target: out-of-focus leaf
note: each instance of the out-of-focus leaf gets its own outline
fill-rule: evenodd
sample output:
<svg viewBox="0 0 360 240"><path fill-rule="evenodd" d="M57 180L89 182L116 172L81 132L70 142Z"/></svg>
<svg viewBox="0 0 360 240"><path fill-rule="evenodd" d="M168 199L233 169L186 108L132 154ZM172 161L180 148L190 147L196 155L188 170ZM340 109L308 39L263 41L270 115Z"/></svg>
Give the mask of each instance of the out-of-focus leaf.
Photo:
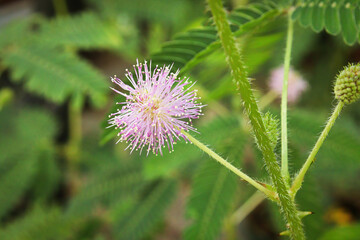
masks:
<svg viewBox="0 0 360 240"><path fill-rule="evenodd" d="M119 219L117 218L114 219L115 222L113 228L116 239L133 240L138 239L142 239L156 225L164 214L166 209L170 204L175 194L176 190L176 182L173 180L165 180L159 182L155 187L143 200L138 202L138 204L134 205L131 211L128 212L128 214L122 215Z"/></svg>
<svg viewBox="0 0 360 240"><path fill-rule="evenodd" d="M127 196L128 197L140 190L145 183L141 173L140 165L138 161L132 161L134 162L124 163L115 162L108 164L101 168L98 168L96 174L94 172L92 179L88 180L87 184L75 195L71 201L67 210L67 214L70 216L79 216L91 214L96 207L105 207L115 203L116 202Z"/></svg>
<svg viewBox="0 0 360 240"><path fill-rule="evenodd" d="M344 40L348 45L352 45L356 42L358 35L358 28L356 24L356 21L354 12L355 6L351 5L350 1L345 1L345 3L340 9L340 21L341 23ZM359 8L360 6L356 6Z"/></svg>
<svg viewBox="0 0 360 240"><path fill-rule="evenodd" d="M192 191L186 209L186 213L191 223L185 230L183 234L183 239L216 239L220 233L223 225L223 222L229 211L233 203L236 191L238 177L213 159L207 156L206 162L203 162L201 169L196 173L192 187ZM222 141L222 144L218 145L219 150L227 156L227 160L237 167L241 165L243 154L243 150L246 143L245 136L242 131L233 131L233 133L228 135L228 138Z"/></svg>
<svg viewBox="0 0 360 240"><path fill-rule="evenodd" d="M16 20L5 26L1 28L0 29L0 49L5 47L5 46L13 44L20 41L27 41L34 36L30 34L33 32L32 28L34 24L38 23L41 21L41 17L36 15L28 18Z"/></svg>
<svg viewBox="0 0 360 240"><path fill-rule="evenodd" d="M9 137L0 138L0 193L0 218L5 215L19 203L21 202L21 196L30 188L39 165L42 164L39 160L41 155L45 153L44 149L48 148L51 149L51 143L55 133L55 124L53 119L45 111L24 109L18 112L7 109L0 113L0 135ZM53 153L49 153L49 161L54 161ZM46 131L44 128L46 125Z"/></svg>
<svg viewBox="0 0 360 240"><path fill-rule="evenodd" d="M190 200L187 205L187 214L192 222L190 226L185 229L184 235L184 239L216 239L222 227L223 221L232 203L235 192L236 184L236 178L228 170L220 165L212 159L208 159L204 164L202 168L196 176L193 184L193 188Z"/></svg>
<svg viewBox="0 0 360 240"><path fill-rule="evenodd" d="M339 226L332 229L328 231L322 236L318 239L321 240L338 240L342 239L351 240L358 240L358 239L360 235L360 224L358 223L350 225L346 226Z"/></svg>
<svg viewBox="0 0 360 240"><path fill-rule="evenodd" d="M114 48L119 47L122 43L121 35L115 23L116 22L110 22L103 19L98 15L92 12L86 12L81 14L73 16L59 16L55 19L51 21L45 21L41 24L38 39L42 44L46 44L54 46L59 45L70 46L87 49L92 48Z"/></svg>
<svg viewBox="0 0 360 240"><path fill-rule="evenodd" d="M51 208L47 209L37 206L28 213L22 218L13 222L4 228L0 229L0 239L5 240L31 240L35 239L40 240L61 240L66 239L70 236L72 228L76 227L72 226L73 222L66 219L62 216L60 210L55 208Z"/></svg>
<svg viewBox="0 0 360 240"><path fill-rule="evenodd" d="M24 153L23 155L19 155L20 159L11 159L16 162L12 168L7 169L5 173L0 177L0 219L18 202L20 197L22 196L29 186L31 182L31 178L33 177L35 170L35 160L33 155L26 157Z"/></svg>
<svg viewBox="0 0 360 240"><path fill-rule="evenodd" d="M360 153L359 149L360 143L359 130L350 122L340 118L336 123L322 146L310 171L316 172L318 179L326 178L326 182L334 184L338 186L345 185L343 183L356 176L357 172L360 168L358 159L360 159ZM326 120L326 115L317 114L306 111L292 111L289 115L289 125L290 133L289 138L291 143L296 144L303 152L303 161L304 163L308 153L315 143L317 137L322 130L323 125ZM343 174L345 171L347 174Z"/></svg>
<svg viewBox="0 0 360 240"><path fill-rule="evenodd" d="M71 53L58 51L57 49L45 47L41 47L35 44L21 44L9 47L0 52L3 65L11 69L13 80L17 81L22 80L26 82L26 87L31 91L41 95L55 102L59 103L63 102L71 95L81 94L81 96L89 95L92 101L95 106L100 106L104 104L107 90L107 86L103 76L86 62L80 59Z"/></svg>
<svg viewBox="0 0 360 240"><path fill-rule="evenodd" d="M158 156L150 155L144 159L144 176L149 179L154 179L160 177L170 177L180 170L184 169L191 161L196 160L200 160L207 156L197 149L190 146L182 141L180 141L174 147L175 151L171 153L164 152L164 156ZM218 145L223 140L233 133L234 129L238 129L239 125L237 119L233 116L225 118L217 118L210 122L204 125L199 127L198 131L200 134L196 137L204 141L214 147Z"/></svg>

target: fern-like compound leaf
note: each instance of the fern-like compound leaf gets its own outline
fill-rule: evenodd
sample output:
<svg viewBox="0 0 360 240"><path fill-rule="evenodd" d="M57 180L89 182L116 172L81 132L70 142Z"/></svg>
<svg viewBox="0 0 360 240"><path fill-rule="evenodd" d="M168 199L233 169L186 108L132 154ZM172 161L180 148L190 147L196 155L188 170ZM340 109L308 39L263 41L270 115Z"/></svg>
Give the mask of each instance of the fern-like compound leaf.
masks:
<svg viewBox="0 0 360 240"><path fill-rule="evenodd" d="M174 39L164 44L162 48L159 52L153 54L151 58L155 64L161 65L174 63L174 68L180 68L182 72L186 71L199 63L201 59L208 55L221 46L218 40L216 29L211 26L204 26L204 27L187 31L187 32L176 35ZM254 29L262 24L279 15L280 11L274 6L267 4L254 4L249 6L240 8L233 11L229 16L229 20L232 25L232 29L235 33L238 36Z"/></svg>
<svg viewBox="0 0 360 240"><path fill-rule="evenodd" d="M115 219L114 228L114 233L117 239L132 240L141 239L148 234L159 221L163 216L165 211L170 204L175 194L177 183L173 180L165 180L158 183L152 191L146 196L144 200L133 206L132 210L128 211L126 215L121 215L121 219Z"/></svg>
<svg viewBox="0 0 360 240"><path fill-rule="evenodd" d="M2 64L10 69L14 80L17 81L25 81L26 88L32 92L43 96L57 103L64 102L69 96L89 96L95 106L100 106L104 104L106 98L107 86L106 82L102 75L85 61L70 53L61 51L55 48L43 47L33 44L18 44L9 46L1 52Z"/></svg>
<svg viewBox="0 0 360 240"><path fill-rule="evenodd" d="M59 45L73 46L72 47L89 49L90 48L115 48L120 46L122 42L121 35L115 23L103 19L97 14L90 12L86 12L81 14L73 16L59 16L53 20L44 22L40 26L40 32L38 38L43 44L52 45L54 46Z"/></svg>
<svg viewBox="0 0 360 240"><path fill-rule="evenodd" d="M358 1L354 0L302 0L293 13L292 18L299 21L300 24L304 27L311 27L315 32L319 32L324 29L330 34L335 35L342 34L344 42L349 45L353 45L358 40L360 40L359 36L360 24L359 18L360 10L360 5Z"/></svg>
<svg viewBox="0 0 360 240"><path fill-rule="evenodd" d="M212 159L207 158L198 172L195 176L192 186L192 191L186 209L186 213L191 223L185 230L182 238L186 240L197 239L202 240L217 239L222 229L225 218L229 212L234 200L237 184L237 176ZM236 162L232 162L235 166L239 166L242 158L243 148L245 144L243 132L234 131L229 135L233 136L223 141L223 146L219 148L232 159L236 159Z"/></svg>
<svg viewBox="0 0 360 240"><path fill-rule="evenodd" d="M4 228L0 229L0 239L5 240L31 240L35 239L40 240L49 240L47 239L57 240L68 239L71 235L71 231L76 228L72 226L73 222L68 220L63 217L59 209L55 208L45 208L38 206L36 206L32 209L23 217L9 225Z"/></svg>

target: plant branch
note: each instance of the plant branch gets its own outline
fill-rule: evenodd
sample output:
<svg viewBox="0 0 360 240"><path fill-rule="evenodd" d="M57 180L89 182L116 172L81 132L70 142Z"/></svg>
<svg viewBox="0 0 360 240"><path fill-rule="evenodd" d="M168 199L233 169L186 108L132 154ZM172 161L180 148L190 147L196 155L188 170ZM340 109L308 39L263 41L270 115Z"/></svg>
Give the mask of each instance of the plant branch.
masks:
<svg viewBox="0 0 360 240"><path fill-rule="evenodd" d="M291 10L288 14L288 22L287 37L285 54L284 65L284 74L282 90L281 107L281 171L284 178L287 184L289 184L290 178L288 167L288 151L287 118L287 110L288 88L288 81L290 65L293 36L293 22L291 18Z"/></svg>
<svg viewBox="0 0 360 240"><path fill-rule="evenodd" d="M235 212L231 217L231 223L235 225L241 223L256 207L260 205L261 202L265 199L263 194L262 194L259 192L255 192L240 208L235 211Z"/></svg>
<svg viewBox="0 0 360 240"><path fill-rule="evenodd" d="M68 113L69 133L69 137L68 141L66 145L66 153L68 161L69 167L73 169L73 167L74 169L77 161L78 161L80 152L80 147L82 135L82 120L81 111L82 113L81 107L77 106L73 101L70 101L68 108Z"/></svg>
<svg viewBox="0 0 360 240"><path fill-rule="evenodd" d="M305 175L312 164L315 160L315 157L331 129L340 113L344 105L343 101L339 101L321 134L303 166L293 182L292 186L290 190L293 199L294 198L297 192L301 187Z"/></svg>
<svg viewBox="0 0 360 240"><path fill-rule="evenodd" d="M259 108L260 110L264 109L266 107L276 100L276 99L279 95L278 93L272 90L270 90L259 99L259 104L258 102Z"/></svg>
<svg viewBox="0 0 360 240"><path fill-rule="evenodd" d="M197 146L200 149L206 153L221 164L234 173L242 179L250 184L260 191L262 192L272 200L276 200L276 193L265 187L247 175L227 161L220 156L205 145L196 139L188 133L184 131L181 132L188 138L190 142Z"/></svg>
<svg viewBox="0 0 360 240"><path fill-rule="evenodd" d="M53 0L53 4L56 15L60 16L61 15L68 15L69 13L67 7L66 0Z"/></svg>
<svg viewBox="0 0 360 240"><path fill-rule="evenodd" d="M208 0L209 6L211 10L225 54L229 66L235 83L243 101L244 106L249 118L260 149L262 151L266 165L267 170L272 180L278 194L279 202L289 226L290 233L292 239L302 240L305 239L304 233L301 221L297 213L297 210L294 202L291 198L284 180L282 176L280 167L278 164L265 128L262 117L257 104L249 81L247 77L247 72L242 60L240 52L235 42L235 38L230 29L230 27L226 17L226 13L223 8L221 0Z"/></svg>

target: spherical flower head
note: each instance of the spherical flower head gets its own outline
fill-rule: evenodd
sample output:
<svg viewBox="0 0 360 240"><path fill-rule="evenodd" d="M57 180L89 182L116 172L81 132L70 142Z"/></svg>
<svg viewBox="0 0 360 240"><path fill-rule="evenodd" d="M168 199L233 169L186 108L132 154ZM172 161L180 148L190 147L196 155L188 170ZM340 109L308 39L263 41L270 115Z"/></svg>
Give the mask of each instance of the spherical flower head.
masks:
<svg viewBox="0 0 360 240"><path fill-rule="evenodd" d="M297 71L290 67L288 78L288 101L289 103L293 103L297 102L303 92L308 88L308 84ZM273 91L274 91L280 95L282 94L283 81L284 77L284 67L282 66L275 69L271 72L271 75L269 83L269 88Z"/></svg>
<svg viewBox="0 0 360 240"><path fill-rule="evenodd" d="M129 144L127 148L134 150L147 151L147 155L151 151L155 154L162 153L162 147L167 146L170 152L173 151L173 145L178 141L182 139L188 141L187 137L181 131L197 131L192 125L192 119L197 119L202 114L201 110L204 105L198 102L197 90L190 90L194 84L187 78L178 79L179 69L174 74L171 70L172 66L156 67L152 72L151 67L151 62L149 67L146 62L143 64L138 62L133 66L135 77L131 72L126 69L126 77L132 85L128 85L115 76L111 81L115 83L122 89L118 90L112 88L115 92L125 97L126 101L118 103L123 106L117 112L110 114L109 127L114 127L119 130L118 136L120 137L118 141L125 141Z"/></svg>
<svg viewBox="0 0 360 240"><path fill-rule="evenodd" d="M354 102L358 100L360 97L360 65L359 63L357 64L350 64L343 69L337 76L334 88L335 98L345 103L345 104L349 104Z"/></svg>

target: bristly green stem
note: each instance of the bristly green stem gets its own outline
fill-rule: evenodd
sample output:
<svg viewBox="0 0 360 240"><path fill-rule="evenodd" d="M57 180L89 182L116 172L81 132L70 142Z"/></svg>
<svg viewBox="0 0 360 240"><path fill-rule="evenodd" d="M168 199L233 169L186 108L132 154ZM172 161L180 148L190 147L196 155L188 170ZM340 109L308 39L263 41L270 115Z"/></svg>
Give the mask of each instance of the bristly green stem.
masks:
<svg viewBox="0 0 360 240"><path fill-rule="evenodd" d="M342 109L344 105L343 101L339 101L321 134L303 166L293 182L292 186L290 190L292 196L294 199L296 194L299 189L300 189L306 173L312 164L315 160L315 157L328 134L334 124Z"/></svg>
<svg viewBox="0 0 360 240"><path fill-rule="evenodd" d="M184 131L181 132L195 145L200 149L206 153L221 164L234 173L242 179L250 184L266 195L266 196L275 201L276 200L276 196L275 192L274 192L269 189L268 189L247 175L227 161L220 156L205 145L196 139L188 133Z"/></svg>
<svg viewBox="0 0 360 240"><path fill-rule="evenodd" d="M251 123L255 137L256 137L259 147L263 154L267 170L276 189L279 199L279 203L282 209L289 227L291 239L304 240L305 236L300 218L297 213L297 210L294 202L291 198L286 184L282 176L280 167L278 163L265 128L263 120L253 93L249 79L247 77L247 73L239 50L235 42L235 38L230 28L221 0L208 0L209 6L225 53L226 59L231 70L232 76L243 101L243 104Z"/></svg>
<svg viewBox="0 0 360 240"><path fill-rule="evenodd" d="M288 22L287 37L285 54L284 65L284 74L282 90L281 107L281 171L284 178L287 184L289 184L290 178L288 167L288 146L287 123L287 110L288 88L288 81L290 65L293 36L293 22L291 18L291 10L288 14Z"/></svg>

